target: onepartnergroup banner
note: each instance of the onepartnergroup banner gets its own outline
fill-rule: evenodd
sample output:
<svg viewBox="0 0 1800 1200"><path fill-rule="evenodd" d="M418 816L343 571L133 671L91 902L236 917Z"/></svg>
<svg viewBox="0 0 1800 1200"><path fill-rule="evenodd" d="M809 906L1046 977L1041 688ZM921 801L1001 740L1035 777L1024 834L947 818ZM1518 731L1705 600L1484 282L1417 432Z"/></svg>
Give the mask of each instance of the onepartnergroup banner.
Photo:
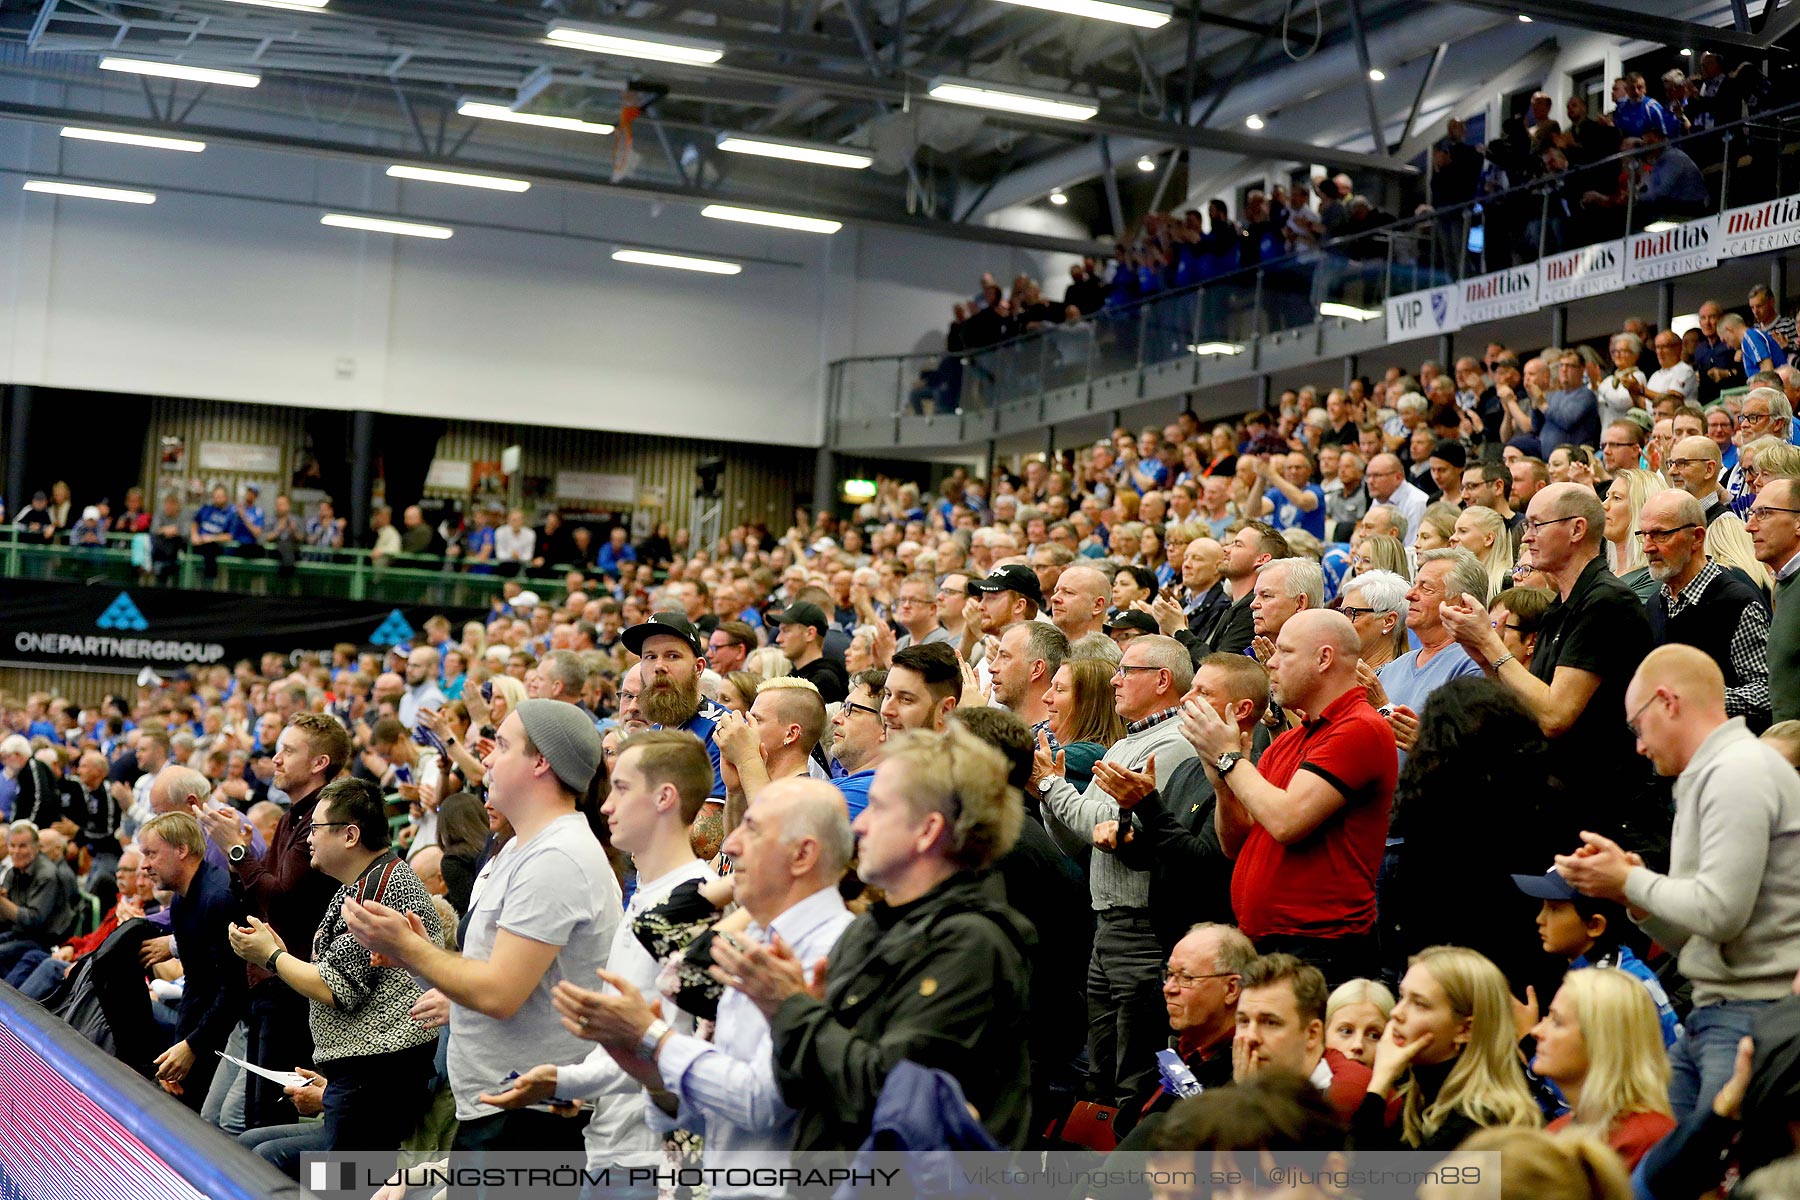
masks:
<svg viewBox="0 0 1800 1200"><path fill-rule="evenodd" d="M1385 306L1387 342L1393 343L1450 333L1473 324L1519 315L1638 284L1685 275L1715 266L1720 260L1777 250L1800 244L1800 196L1788 196L1684 222L1657 222L1641 233L1548 256L1538 262L1519 265L1452 283L1390 297Z"/></svg>
<svg viewBox="0 0 1800 1200"><path fill-rule="evenodd" d="M778 1200L787 1196L815 1200L1204 1200L1209 1197L1260 1200L1500 1200L1500 1154L1462 1151L1451 1155L1412 1151L1199 1153L1182 1151L1093 1153L1076 1150L1014 1153L869 1151L851 1155L734 1152L701 1160L664 1158L627 1164L590 1163L582 1154L461 1152L397 1164L392 1155L314 1154L304 1155L301 1178L308 1190L328 1200L430 1200L435 1197L530 1200Z"/></svg>

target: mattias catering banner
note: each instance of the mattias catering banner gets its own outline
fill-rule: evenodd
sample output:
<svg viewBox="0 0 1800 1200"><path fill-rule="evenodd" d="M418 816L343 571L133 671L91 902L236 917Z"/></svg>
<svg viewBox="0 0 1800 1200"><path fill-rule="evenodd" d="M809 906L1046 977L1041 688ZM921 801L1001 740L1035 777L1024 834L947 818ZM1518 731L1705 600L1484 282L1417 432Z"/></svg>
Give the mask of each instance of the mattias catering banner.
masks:
<svg viewBox="0 0 1800 1200"><path fill-rule="evenodd" d="M457 623L480 617L479 611L318 598L270 596L50 582L11 579L0 582L0 661L125 671L150 666L161 672L233 662L272 651L287 655L296 650L326 650L343 641L363 647L384 647L421 638L424 619L440 611Z"/></svg>

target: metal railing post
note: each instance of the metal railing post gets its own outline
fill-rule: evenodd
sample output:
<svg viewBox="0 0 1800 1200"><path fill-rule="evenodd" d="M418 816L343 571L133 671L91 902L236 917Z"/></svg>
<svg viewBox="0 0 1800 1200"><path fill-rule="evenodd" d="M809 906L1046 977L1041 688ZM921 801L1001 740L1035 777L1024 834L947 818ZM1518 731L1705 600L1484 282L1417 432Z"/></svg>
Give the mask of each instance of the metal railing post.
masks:
<svg viewBox="0 0 1800 1200"><path fill-rule="evenodd" d="M1548 243L1548 219L1551 194L1547 189L1543 194L1540 218L1540 230L1537 251L1537 261L1541 263L1545 256Z"/></svg>
<svg viewBox="0 0 1800 1200"><path fill-rule="evenodd" d="M1721 147L1722 152L1721 163L1721 185L1719 209L1722 213L1728 206L1729 190L1733 160L1731 148L1732 136L1731 131L1727 130L1723 133ZM1779 178L1777 178L1777 194L1779 194ZM1776 172L1779 176L1779 165Z"/></svg>

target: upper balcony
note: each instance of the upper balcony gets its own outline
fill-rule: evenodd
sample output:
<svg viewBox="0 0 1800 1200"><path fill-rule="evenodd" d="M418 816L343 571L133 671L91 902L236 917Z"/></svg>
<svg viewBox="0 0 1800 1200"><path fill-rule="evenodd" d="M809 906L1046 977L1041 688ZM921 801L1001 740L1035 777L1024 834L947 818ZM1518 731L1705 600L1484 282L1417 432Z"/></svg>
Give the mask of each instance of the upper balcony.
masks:
<svg viewBox="0 0 1800 1200"><path fill-rule="evenodd" d="M841 452L965 450L1090 417L1107 420L1138 405L1189 396L1202 417L1245 411L1266 399L1270 385L1299 371L1316 384L1341 382L1316 370L1324 360L1341 360L1347 377L1356 359L1393 345L1452 336L1459 331L1532 345L1618 329L1624 312L1654 313L1664 327L1678 311L1677 283L1694 305L1712 287L1725 297L1763 266L1751 260L1800 241L1800 152L1800 102L1660 145L1646 145L1477 199L1332 239L1298 253L1221 273L1196 286L1169 290L970 353L844 359L831 365L827 443ZM1567 306L1578 303L1604 316L1592 333L1566 329ZM1595 200L1611 180L1617 204ZM1671 192L1685 177L1687 196Z"/></svg>

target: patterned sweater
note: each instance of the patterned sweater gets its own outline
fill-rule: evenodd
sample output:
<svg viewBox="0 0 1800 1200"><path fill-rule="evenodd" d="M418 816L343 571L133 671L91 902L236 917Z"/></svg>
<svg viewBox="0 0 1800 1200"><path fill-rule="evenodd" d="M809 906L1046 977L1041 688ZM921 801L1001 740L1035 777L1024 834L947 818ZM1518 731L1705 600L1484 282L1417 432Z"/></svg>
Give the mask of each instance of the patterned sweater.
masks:
<svg viewBox="0 0 1800 1200"><path fill-rule="evenodd" d="M315 1062L321 1065L334 1059L401 1051L435 1041L437 1034L418 1025L407 1016L422 991L408 971L394 967L373 968L370 953L353 939L342 917L343 905L353 897L377 901L401 913L416 912L434 941L439 938L439 917L430 895L409 865L386 853L375 860L355 883L343 885L333 896L318 927L312 950L313 961L336 1000L336 1007L310 1001L310 1026L315 1043ZM376 888L388 863L395 864L384 887Z"/></svg>

